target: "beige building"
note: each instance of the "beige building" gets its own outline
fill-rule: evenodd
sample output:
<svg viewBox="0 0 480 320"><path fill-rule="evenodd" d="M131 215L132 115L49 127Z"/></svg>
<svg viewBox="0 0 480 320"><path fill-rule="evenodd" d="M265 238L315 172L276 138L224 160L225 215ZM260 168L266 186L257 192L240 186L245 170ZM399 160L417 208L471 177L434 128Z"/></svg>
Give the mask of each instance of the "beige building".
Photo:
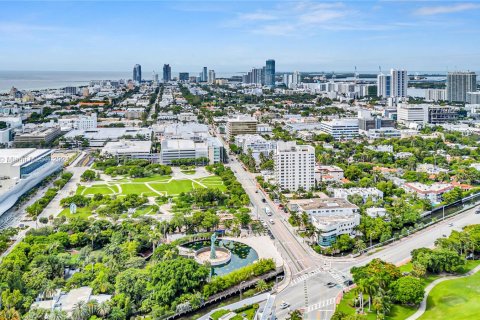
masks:
<svg viewBox="0 0 480 320"><path fill-rule="evenodd" d="M227 138L230 141L231 138L237 135L248 134L257 134L257 121L255 118L247 116L237 116L236 118L232 118L227 120L226 126L226 130Z"/></svg>

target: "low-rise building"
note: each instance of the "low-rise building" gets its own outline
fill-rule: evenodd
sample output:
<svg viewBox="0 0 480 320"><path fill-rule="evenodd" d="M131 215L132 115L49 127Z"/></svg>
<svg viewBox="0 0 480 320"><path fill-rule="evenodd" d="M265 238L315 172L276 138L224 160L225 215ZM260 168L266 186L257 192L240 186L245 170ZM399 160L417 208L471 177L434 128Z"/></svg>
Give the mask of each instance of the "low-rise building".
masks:
<svg viewBox="0 0 480 320"><path fill-rule="evenodd" d="M374 139L393 138L400 138L401 136L401 131L397 129L393 128L385 127L381 127L383 128L376 129L372 129L368 130L366 134L369 139Z"/></svg>
<svg viewBox="0 0 480 320"><path fill-rule="evenodd" d="M323 199L317 198L303 204L299 205L299 212L306 212L309 216L312 223L318 232L318 244L322 246L329 246L335 241L337 237L343 234L347 234L350 236L355 236L355 227L360 224L360 216L358 207L344 199L334 198L329 198Z"/></svg>
<svg viewBox="0 0 480 320"><path fill-rule="evenodd" d="M276 141L266 140L262 136L258 135L236 135L235 138L235 145L242 149L243 153L248 153L250 149L255 160L259 161L260 154L267 156L272 152L274 152L276 148Z"/></svg>
<svg viewBox="0 0 480 320"><path fill-rule="evenodd" d="M319 182L340 182L344 177L344 171L340 167L331 165L330 166L326 165L322 165L324 166L317 166L315 169L315 177L318 183Z"/></svg>
<svg viewBox="0 0 480 320"><path fill-rule="evenodd" d="M349 196L357 195L361 196L364 202L365 202L370 198L374 201L378 200L383 199L383 192L379 190L376 188L370 187L372 188L348 188L350 189L342 188L333 188L332 190L335 198L339 198L348 199Z"/></svg>
<svg viewBox="0 0 480 320"><path fill-rule="evenodd" d="M86 140L89 142L89 146L94 147L103 147L106 143L111 141L128 140L151 140L152 133L152 129L147 128L125 127L119 127L117 128L99 128L83 130L72 130L64 135L65 139L70 142L75 142L77 138L81 138Z"/></svg>
<svg viewBox="0 0 480 320"><path fill-rule="evenodd" d="M152 162L157 162L159 158L159 154L155 154L151 152L152 146L152 141L136 141L122 140L115 142L107 142L101 151L101 155L112 156L117 158L136 159L141 159L148 160Z"/></svg>
<svg viewBox="0 0 480 320"><path fill-rule="evenodd" d="M355 138L359 136L359 126L358 119L337 119L326 121L321 122L320 130L327 134L331 135L334 139L339 140L346 140Z"/></svg>
<svg viewBox="0 0 480 320"><path fill-rule="evenodd" d="M44 127L40 128L37 128L31 131L21 133L17 133L14 138L13 145L16 147L42 147L50 145L55 139L61 135L61 131L59 127Z"/></svg>
<svg viewBox="0 0 480 320"><path fill-rule="evenodd" d="M411 192L417 194L421 198L430 200L431 203L435 205L441 202L443 194L453 189L455 187L450 183L435 183L431 185L428 185L417 182L409 182L411 183L404 183L403 187L407 192Z"/></svg>

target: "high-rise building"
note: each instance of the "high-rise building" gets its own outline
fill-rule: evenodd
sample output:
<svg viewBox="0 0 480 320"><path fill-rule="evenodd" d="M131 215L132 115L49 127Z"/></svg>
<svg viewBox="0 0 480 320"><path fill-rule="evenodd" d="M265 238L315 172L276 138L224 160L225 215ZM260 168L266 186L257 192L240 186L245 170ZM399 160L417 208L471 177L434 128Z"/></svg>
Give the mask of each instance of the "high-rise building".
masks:
<svg viewBox="0 0 480 320"><path fill-rule="evenodd" d="M141 66L142 65L136 64L133 69L133 81L136 82L140 83L142 81L142 77Z"/></svg>
<svg viewBox="0 0 480 320"><path fill-rule="evenodd" d="M171 81L171 68L169 64L164 64L163 69L163 81L166 82Z"/></svg>
<svg viewBox="0 0 480 320"><path fill-rule="evenodd" d="M467 92L466 99L466 103L469 104L480 104L480 91L478 92Z"/></svg>
<svg viewBox="0 0 480 320"><path fill-rule="evenodd" d="M245 75L242 78L242 82L246 83L257 84L263 85L265 80L265 67L261 68L254 68Z"/></svg>
<svg viewBox="0 0 480 320"><path fill-rule="evenodd" d="M377 96L386 98L391 96L391 77L390 75L386 75L382 73L377 76Z"/></svg>
<svg viewBox="0 0 480 320"><path fill-rule="evenodd" d="M188 81L189 79L189 73L187 72L180 72L179 75L179 81Z"/></svg>
<svg viewBox="0 0 480 320"><path fill-rule="evenodd" d="M278 141L274 157L274 169L276 181L279 187L284 190L295 191L301 188L305 190L310 190L315 187L315 149L309 145L297 145L295 141L287 141L289 142Z"/></svg>
<svg viewBox="0 0 480 320"><path fill-rule="evenodd" d="M203 82L207 82L208 78L207 69L208 71L207 67L203 67L203 70L201 74L201 81Z"/></svg>
<svg viewBox="0 0 480 320"><path fill-rule="evenodd" d="M407 96L408 79L408 75L406 70L401 70L391 69L389 76L382 73L377 76L377 96L387 98L391 97L394 98L402 98Z"/></svg>
<svg viewBox="0 0 480 320"><path fill-rule="evenodd" d="M427 101L431 101L435 102L438 101L442 101L446 100L446 90L444 89L426 89L425 92L425 100Z"/></svg>
<svg viewBox="0 0 480 320"><path fill-rule="evenodd" d="M215 72L214 70L209 70L208 73L208 83L213 84L215 83L215 77L216 79Z"/></svg>
<svg viewBox="0 0 480 320"><path fill-rule="evenodd" d="M467 92L472 92L476 91L476 76L475 72L465 72L460 71L456 72L448 72L447 77L447 100L453 102L465 102Z"/></svg>
<svg viewBox="0 0 480 320"><path fill-rule="evenodd" d="M275 60L271 59L270 59L266 61L265 74L265 85L272 87L276 86L275 85Z"/></svg>
<svg viewBox="0 0 480 320"><path fill-rule="evenodd" d="M400 98L407 97L408 79L408 75L406 70L399 70L391 69L390 73L391 79L391 97L398 98Z"/></svg>

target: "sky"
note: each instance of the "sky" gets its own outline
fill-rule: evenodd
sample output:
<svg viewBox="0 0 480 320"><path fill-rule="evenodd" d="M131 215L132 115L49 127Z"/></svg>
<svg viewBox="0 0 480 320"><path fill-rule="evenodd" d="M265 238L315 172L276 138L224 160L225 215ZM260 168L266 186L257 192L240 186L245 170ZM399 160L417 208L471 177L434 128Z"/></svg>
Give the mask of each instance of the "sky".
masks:
<svg viewBox="0 0 480 320"><path fill-rule="evenodd" d="M141 64L144 72L154 70L160 72L164 62L171 65L173 74L184 71L200 73L202 65L220 72L239 72L264 65L266 59L275 58L277 71L352 71L356 65L358 71L373 71L400 68L420 71L479 70L480 44L480 1L272 1L220 1L60 1L0 1L0 70L119 71L130 71L135 63Z"/></svg>

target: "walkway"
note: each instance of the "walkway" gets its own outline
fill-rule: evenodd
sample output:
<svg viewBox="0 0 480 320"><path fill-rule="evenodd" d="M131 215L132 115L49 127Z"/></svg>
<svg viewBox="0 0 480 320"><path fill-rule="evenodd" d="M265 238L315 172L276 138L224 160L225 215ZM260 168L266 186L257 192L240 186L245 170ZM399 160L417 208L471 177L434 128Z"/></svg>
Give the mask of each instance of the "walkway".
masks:
<svg viewBox="0 0 480 320"><path fill-rule="evenodd" d="M264 293L245 299L244 299L238 302L213 310L199 318L197 319L200 320L208 320L210 315L217 311L222 309L226 309L232 311L246 305L249 305L267 300L270 293Z"/></svg>
<svg viewBox="0 0 480 320"><path fill-rule="evenodd" d="M480 265L470 271L464 274L465 275L453 276L449 276L438 279L429 284L426 288L424 297L416 313L406 319L408 320L415 320L421 317L424 313L426 311L428 295L435 286L443 281L456 279L470 276L474 274L480 270Z"/></svg>

